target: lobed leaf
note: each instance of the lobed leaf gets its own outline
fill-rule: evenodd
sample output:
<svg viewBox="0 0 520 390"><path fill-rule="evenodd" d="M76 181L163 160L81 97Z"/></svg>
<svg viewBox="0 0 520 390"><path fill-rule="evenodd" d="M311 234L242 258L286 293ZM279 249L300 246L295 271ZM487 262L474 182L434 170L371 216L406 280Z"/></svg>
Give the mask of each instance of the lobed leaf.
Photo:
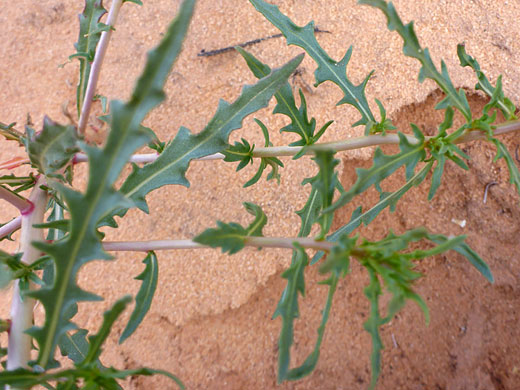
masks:
<svg viewBox="0 0 520 390"><path fill-rule="evenodd" d="M493 137L489 140L494 143L497 149L497 153L494 159L494 163L495 162L502 157L505 161L509 170L510 178L510 183L514 184L516 188L518 193L520 194L520 173L516 164L513 158L509 152L506 146L499 140Z"/></svg>
<svg viewBox="0 0 520 390"><path fill-rule="evenodd" d="M67 315L67 311L79 301L98 300L97 296L82 290L76 283L76 275L83 264L95 259L109 259L108 254L103 251L97 231L99 221L118 210L131 207L132 203L120 193L113 189L113 185L127 161L137 148L147 143L149 139L148 133L140 129L140 124L148 112L163 99L162 86L175 59L180 50L183 38L186 33L194 6L194 0L185 0L181 6L178 17L174 20L158 47L150 52L144 71L129 102L125 104L119 101L112 102L111 131L103 149L82 145L89 157L90 173L86 193L80 193L58 183L48 183L58 191L66 202L70 215L70 232L64 239L54 243L34 243L36 247L50 255L55 261L55 275L53 285L31 292L31 296L40 300L45 309L46 315L43 327L34 327L29 331L39 344L38 365L45 369L52 362L56 345L62 334L74 328Z"/></svg>
<svg viewBox="0 0 520 390"><path fill-rule="evenodd" d="M156 290L158 278L158 263L157 258L154 252L149 252L143 261L146 266L144 271L134 279L143 281L135 299L135 307L126 326L119 339L119 345L129 338L141 323L150 308L154 294Z"/></svg>
<svg viewBox="0 0 520 390"><path fill-rule="evenodd" d="M314 160L320 169L317 175L311 178L304 180L302 184L310 183L319 195L321 202L320 209L324 210L331 206L334 194L339 182L337 176L337 172L334 171L336 166L339 164L339 160L334 159L334 152L330 151L317 151ZM333 214L329 213L325 213L320 215L317 219L321 226L321 230L316 240L324 239L332 224Z"/></svg>
<svg viewBox="0 0 520 390"><path fill-rule="evenodd" d="M89 348L89 343L87 339L88 330L84 329L79 329L73 334L65 333L61 336L58 344L61 352L62 356L66 356L70 358L75 364L79 364L80 362L84 361L87 355Z"/></svg>
<svg viewBox="0 0 520 390"><path fill-rule="evenodd" d="M250 145L248 141L242 138L242 142L237 142L222 152L225 156L224 161L229 162L233 162L240 161L240 162L236 170L238 171L244 168L249 163L253 164L253 152L255 145ZM282 162L276 157L262 157L260 163L258 170L252 178L244 184L244 188L252 185L258 182L267 166L271 166L271 171L267 177L267 181L276 178L279 184L280 176L277 169L284 166ZM254 117L255 121L260 127L264 136L265 142L264 147L273 146L269 139L269 133L265 125L261 121Z"/></svg>
<svg viewBox="0 0 520 390"><path fill-rule="evenodd" d="M109 335L113 325L120 315L126 308L126 307L132 300L131 296L127 295L115 302L111 309L107 310L103 315L104 319L102 324L96 335L89 336L89 348L83 361L78 364L78 366L87 366L97 361L102 351L102 346Z"/></svg>
<svg viewBox="0 0 520 390"><path fill-rule="evenodd" d="M48 176L56 175L56 172L67 165L78 151L78 137L74 126L63 126L56 123L45 117L42 132L36 135L34 139L28 139L28 154L32 164L42 173Z"/></svg>
<svg viewBox="0 0 520 390"><path fill-rule="evenodd" d="M282 132L291 132L300 136L300 140L290 144L290 146L311 145L315 143L323 134L325 130L332 122L332 120L325 125L315 134L316 120L313 118L309 121L307 113L307 107L305 97L300 88L299 92L301 104L299 108L297 107L291 85L287 81L275 95L277 103L273 112L285 115L291 120L291 123L280 130ZM239 47L235 49L242 55L250 69L257 78L262 78L269 74L271 70L269 66L263 63L251 54Z"/></svg>
<svg viewBox="0 0 520 390"><path fill-rule="evenodd" d="M355 86L348 78L346 69L352 53L352 47L350 47L344 57L338 63L330 58L317 41L314 34L314 22L311 22L304 27L300 27L295 24L286 16L280 12L278 6L269 4L262 0L249 0L257 10L276 27L280 30L287 40L287 45L296 45L303 48L313 59L317 63L318 67L315 72L316 86L326 81L331 81L340 87L344 94L344 96L337 104L349 104L355 107L361 113L361 119L352 126L364 125L370 129L376 122L368 104L364 91L371 74L367 76L361 84Z"/></svg>
<svg viewBox="0 0 520 390"><path fill-rule="evenodd" d="M438 71L432 60L428 49L423 49L420 45L414 30L412 21L405 25L400 18L393 4L382 0L358 0L358 3L372 6L381 10L387 18L389 31L396 31L404 41L403 52L406 56L417 59L422 65L419 74L419 81L422 82L427 78L434 80L441 89L446 94L446 98L437 105L435 109L443 109L454 105L462 114L467 122L471 122L472 116L468 101L464 92L462 89L457 90L453 85L448 73L446 64L441 60L441 72Z"/></svg>
<svg viewBox="0 0 520 390"><path fill-rule="evenodd" d="M398 237L392 233L380 241L374 242L365 241L352 251L369 273L370 283L365 289L365 294L370 301L371 307L370 317L365 323L365 329L371 334L373 342L371 360L372 369L371 390L375 387L380 371L381 351L384 347L379 332L379 328L390 321L393 317L405 304L407 300L414 300L424 312L426 323L430 322L428 309L423 299L412 290L412 283L422 275L413 270L414 266L411 260L424 258L453 250L463 254L479 269L488 280L493 281L486 264L464 242L465 236L450 238L440 235L432 235L423 228L408 231ZM386 316L382 317L380 313L379 298L382 293L380 278L382 280L386 289L391 293L392 297L389 303ZM410 252L406 252L410 244L423 239L432 241L439 245L426 250L417 250Z"/></svg>
<svg viewBox="0 0 520 390"><path fill-rule="evenodd" d="M278 384L284 380L288 379L290 362L290 350L293 343L293 329L294 319L299 318L298 294L305 295L305 289L304 270L308 263L308 257L304 249L296 244L291 265L287 270L282 273L282 278L287 279L287 285L283 292L273 316L274 319L280 316L282 320L282 327L280 333L278 346L279 351L278 362Z"/></svg>
<svg viewBox="0 0 520 390"><path fill-rule="evenodd" d="M144 211L148 210L145 197L151 191L167 184L177 184L189 187L185 174L191 160L223 151L228 145L228 136L232 131L241 127L243 119L248 115L266 106L269 100L302 61L304 55L299 55L282 67L273 71L270 75L262 79L252 86L245 86L239 98L230 104L221 99L216 113L201 133L193 134L186 127L181 127L175 138L165 149L155 161L140 168L135 165L132 172L121 188L121 192L134 201L139 208Z"/></svg>
<svg viewBox="0 0 520 390"><path fill-rule="evenodd" d="M301 365L290 370L287 374L286 379L289 380L298 380L310 374L315 368L319 358L321 344L323 340L326 325L328 321L332 304L332 300L337 287L337 284L340 276L334 272L328 279L319 284L328 285L329 289L325 305L322 311L322 319L317 331L318 335L313 351L309 355Z"/></svg>
<svg viewBox="0 0 520 390"><path fill-rule="evenodd" d="M502 81L501 83L502 76L499 76L496 87L493 87L485 74L481 70L480 66L476 60L466 53L465 46L464 44L457 44L457 53L460 61L460 65L464 67L470 67L475 71L478 81L475 87L477 90L481 90L489 96L491 100L484 108L484 112L487 114L491 108L498 107L503 114L506 120L518 119L515 114L516 108L513 102L505 96L502 90Z"/></svg>
<svg viewBox="0 0 520 390"><path fill-rule="evenodd" d="M217 220L217 228L211 228L207 229L192 240L196 242L214 248L220 247L223 253L227 252L231 255L239 251L244 248L245 242L248 236L263 236L262 230L267 222L267 217L260 207L252 203L245 202L244 205L247 211L255 217L254 221L246 228L237 223L232 222L227 224Z"/></svg>
<svg viewBox="0 0 520 390"><path fill-rule="evenodd" d="M366 190L373 185L379 190L381 181L385 179L402 166L406 166L406 179L409 180L414 174L414 170L418 162L424 160L426 156L424 141L424 136L416 127L412 126L415 136L419 139L419 144L411 144L408 140L402 133L398 133L400 141L399 145L402 152L394 155L384 155L381 149L377 148L374 155L372 168L367 169L357 168L356 171L358 179L355 183L348 191L344 192L334 204L323 211L325 213L329 213L350 202L353 198Z"/></svg>

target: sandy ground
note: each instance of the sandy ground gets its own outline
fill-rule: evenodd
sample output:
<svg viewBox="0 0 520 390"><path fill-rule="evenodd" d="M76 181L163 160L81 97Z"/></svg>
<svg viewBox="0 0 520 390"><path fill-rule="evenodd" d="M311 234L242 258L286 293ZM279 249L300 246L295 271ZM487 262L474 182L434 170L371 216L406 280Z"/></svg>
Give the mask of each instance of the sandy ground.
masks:
<svg viewBox="0 0 520 390"><path fill-rule="evenodd" d="M426 328L418 308L410 304L383 330L384 352L380 389L520 389L519 317L520 279L518 196L508 184L506 165L492 163L494 153L488 145L475 142L464 149L472 158L471 173L465 176L456 166L448 165L446 179L432 203L427 203L427 186L419 187L405 197L394 214L385 213L361 234L370 238L423 225L436 233L468 235L468 242L489 262L497 282L491 286L459 256L451 254L429 259L418 265L425 277L416 287L430 307L432 323ZM285 283L279 276L290 260L290 253L282 250L247 250L230 257L211 250L160 252L159 291L141 329L120 347L115 344L125 320L119 322L103 356L103 362L122 368L146 365L170 370L180 376L190 389L264 389L276 387L277 337L281 322L270 319ZM281 184L263 182L245 191L240 187L255 171L251 167L236 175L234 164L193 162L187 175L192 187L164 187L148 197L151 216L132 211L121 223L122 229L107 234L110 239L147 239L190 238L219 220L245 223L249 219L241 205L245 200L261 205L271 221L264 232L268 235L296 236L300 219L293 213L304 205L309 188L299 187L302 179L316 172L309 158L294 162L285 158ZM63 106L73 112L78 68L75 62L58 67L67 61L77 37L77 15L82 9L80 2L45 0L37 2L25 0L4 4L0 19L2 27L0 46L0 120L5 123L16 122L21 126L30 118L39 129L45 115L66 124ZM300 26L313 19L319 27L332 33L318 35L318 39L333 59L340 59L351 44L355 46L348 76L358 84L372 68L376 72L366 90L371 105L377 113L374 97L382 101L398 128L407 131L412 121L431 133L442 120L441 114L430 112L441 98L432 82L417 83L418 63L401 55L401 39L388 31L380 11L355 5L355 1L288 1L275 2ZM184 50L166 84L167 100L145 122L164 140L171 139L181 125L199 132L215 112L219 97L233 102L244 84L255 82L244 62L235 51L211 57L197 57L201 49L212 50L277 33L246 0L199 1ZM419 2L403 1L394 2L404 20L414 20L421 43L429 48L436 64L444 58L456 87L472 89L476 81L469 70L458 67L456 44L465 41L468 52L476 57L492 81L503 73L505 93L515 102L519 101L520 62L517 20L520 15L520 3L456 0ZM368 385L370 340L362 326L369 309L362 291L368 280L362 269L354 263L352 273L340 284L316 372L304 380L279 386L290 389L363 389ZM112 99L127 99L142 66L146 51L155 45L180 2L160 0L138 7L130 3L123 8L101 77L98 91ZM133 278L142 270L141 255L123 253L113 263L91 263L79 274L80 285L107 298L102 304L83 304L76 322L93 330L99 325L102 311L121 295L136 292L139 285ZM324 139L332 140L361 134L362 129L349 127L359 116L352 107L334 105L342 97L338 88L329 83L313 88L314 62L307 56L291 83L305 89L310 113L320 125L333 118L334 122ZM296 330L295 361L301 361L312 347L326 290L315 283L321 279L314 268L308 270L308 292ZM293 47L287 48L283 39L271 39L247 49L274 68L303 50ZM370 150L342 154L341 180L345 187L354 182L354 167L369 167ZM270 115L273 105L258 114L271 130L271 141L277 146L294 140L277 132L286 119ZM172 388L172 384L161 377L129 380L127 389ZM230 140L244 137L260 144L261 134L250 116ZM0 162L24 154L12 144L2 142ZM9 291L0 294L0 317L8 316ZM3 223L16 215L15 209L2 203L0 211ZM349 207L339 213L334 223L337 228L350 219ZM482 203L483 187L492 180L500 183L491 189L486 205ZM512 152L520 143L518 136L503 137ZM480 95L471 95L471 106L478 110L485 102ZM378 196L371 192L361 200L364 205L374 204ZM81 187L88 172L80 167L77 182ZM2 250L16 251L16 244L3 241ZM468 221L464 229L451 222L452 218ZM399 184L399 178L387 183L389 189Z"/></svg>

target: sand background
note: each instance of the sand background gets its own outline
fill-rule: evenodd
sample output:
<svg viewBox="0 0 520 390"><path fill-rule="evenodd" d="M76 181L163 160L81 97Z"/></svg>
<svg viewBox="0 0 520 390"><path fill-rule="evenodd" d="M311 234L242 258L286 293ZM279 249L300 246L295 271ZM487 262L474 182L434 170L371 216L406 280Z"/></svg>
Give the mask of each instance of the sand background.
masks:
<svg viewBox="0 0 520 390"><path fill-rule="evenodd" d="M446 180L432 203L426 202L427 186L422 186L405 198L395 214L384 213L373 226L361 230L366 237L379 238L391 228L397 231L423 225L436 233L468 234L468 240L490 264L497 282L491 286L459 257L452 254L428 260L419 265L426 277L416 286L431 308L432 323L426 327L416 306L409 305L384 330L383 368L380 388L411 389L512 389L520 387L520 354L518 350L519 289L518 196L508 184L505 165L491 163L494 155L490 146L475 142L464 149L473 158L471 175L463 175L454 165L448 165ZM270 319L285 283L278 277L290 261L290 253L283 250L245 250L231 257L209 250L160 252L160 287L142 327L120 347L115 344L129 314L117 325L102 360L119 368L145 365L169 370L179 375L190 389L223 388L274 389L276 381L277 339L281 321ZM150 216L134 210L121 223L121 230L108 232L109 239L149 239L190 238L219 220L245 223L249 220L241 205L245 200L261 205L271 221L264 234L296 236L300 220L294 212L304 205L309 188L299 186L302 179L315 174L313 163L307 157L297 162L286 159L280 185L262 180L259 185L243 190L242 186L255 170L250 167L236 175L235 165L218 162L194 162L187 173L191 188L177 187L162 188L149 196ZM16 122L22 127L29 115L36 129L41 128L44 115L64 124L63 106L73 113L78 67L76 61L64 66L77 38L77 15L82 9L81 2L46 0L36 2L24 0L4 5L0 18L2 28L0 44L0 120L5 123ZM351 44L355 48L348 69L350 79L359 84L370 70L376 71L366 90L371 107L377 112L374 98L379 98L398 127L407 132L411 120L431 133L442 120L442 114L430 112L441 97L433 82L417 83L418 62L402 56L402 39L390 32L380 11L356 5L354 0L335 1L277 1L283 11L300 26L312 19L331 34L318 34L317 39L333 59L339 60ZM199 132L215 112L220 97L230 102L237 98L243 85L256 81L241 58L235 51L211 57L197 57L201 49L211 50L278 33L246 0L199 1L184 49L166 84L167 100L145 120L162 140L172 139L181 125ZM519 2L457 1L394 1L404 21L414 20L421 44L429 49L436 65L444 58L455 86L473 90L475 80L472 72L457 65L456 44L463 42L493 82L503 73L504 92L515 102L519 102L520 63L518 33ZM301 382L285 384L280 388L365 389L369 378L369 335L361 328L369 309L362 290L368 279L360 267L353 265L353 273L340 284L316 373ZM146 51L155 46L180 2L159 0L141 6L124 5L107 54L97 91L111 99L127 99L144 63ZM80 285L107 298L102 304L83 304L77 322L93 331L99 325L102 311L124 293L135 293L140 284L132 278L141 272L143 255L123 253L112 263L95 262L84 267L79 278ZM349 127L360 117L351 106L334 106L342 98L339 89L330 83L313 88L314 62L306 56L292 85L305 89L310 115L315 117L319 126L334 118L324 141L360 135L363 129ZM302 320L296 329L295 359L300 362L312 348L326 289L315 284L320 279L315 270L308 270L308 295L302 305ZM247 48L271 67L279 66L303 50L285 45L284 39L272 39ZM354 181L354 166L368 166L371 150L342 153L341 180L346 187ZM271 130L271 141L276 145L291 143L295 138L277 131L287 123L284 117L270 115L275 102L257 115ZM242 137L261 144L261 134L250 115L229 141ZM173 384L162 378L130 379L127 388L172 388ZM2 142L0 162L24 153L11 143ZM17 215L15 209L2 203L0 213L4 222ZM0 316L8 316L9 293L1 292ZM351 209L345 209L335 218L335 228L349 220ZM486 204L481 203L485 184L497 180ZM503 137L511 151L520 143L518 136ZM470 97L472 107L482 107L485 102L478 93ZM81 187L87 174L85 167L78 169L77 184ZM361 200L366 205L376 202L376 195L370 193ZM16 251L16 244L3 241L2 250ZM468 220L465 229L451 222L452 218ZM90 129L92 139L103 135Z"/></svg>

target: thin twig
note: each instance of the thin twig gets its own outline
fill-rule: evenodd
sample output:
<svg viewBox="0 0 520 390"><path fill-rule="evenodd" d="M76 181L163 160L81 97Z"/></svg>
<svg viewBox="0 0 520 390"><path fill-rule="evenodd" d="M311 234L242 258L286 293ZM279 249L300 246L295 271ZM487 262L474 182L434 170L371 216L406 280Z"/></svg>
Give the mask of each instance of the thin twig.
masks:
<svg viewBox="0 0 520 390"><path fill-rule="evenodd" d="M83 135L85 131L88 121L92 104L92 100L94 96L96 87L104 57L107 49L110 38L112 34L112 29L115 24L121 6L124 0L113 0L107 19L106 23L109 27L107 31L103 31L98 45L96 51L89 78L78 125L78 134Z"/></svg>
<svg viewBox="0 0 520 390"><path fill-rule="evenodd" d="M495 181L493 181L489 183L485 186L484 196L483 199L483 203L486 204L487 200L487 199L489 188L493 186L499 184Z"/></svg>
<svg viewBox="0 0 520 390"><path fill-rule="evenodd" d="M196 56L207 57L217 55L234 50L234 48L238 46L244 48L261 42L267 40L281 37L284 35L280 33L272 35L265 37L259 38L241 43L239 44L218 49L209 51L202 49ZM314 31L318 33L331 33L328 31L319 29L319 28L315 26Z"/></svg>

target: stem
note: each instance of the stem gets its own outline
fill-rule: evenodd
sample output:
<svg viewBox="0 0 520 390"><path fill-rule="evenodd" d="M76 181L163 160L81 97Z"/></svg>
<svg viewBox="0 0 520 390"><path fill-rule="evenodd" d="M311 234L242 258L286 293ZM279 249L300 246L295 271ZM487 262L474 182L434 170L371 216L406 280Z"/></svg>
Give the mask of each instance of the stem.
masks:
<svg viewBox="0 0 520 390"><path fill-rule="evenodd" d="M129 242L121 241L103 242L103 248L107 251L143 251L143 252L159 250L186 249L194 249L209 248L209 246L203 245L190 240L154 240L150 241L133 241ZM294 249L293 243L296 242L305 248L328 251L333 247L333 243L325 241L317 241L312 238L300 237L291 238L279 237L255 237L249 236L244 239L244 246L260 247L281 248Z"/></svg>
<svg viewBox="0 0 520 390"><path fill-rule="evenodd" d="M4 226L0 227L0 239L4 237L9 235L17 230L21 227L22 218L23 217L19 216L4 225Z"/></svg>
<svg viewBox="0 0 520 390"><path fill-rule="evenodd" d="M28 363L31 357L32 338L24 332L33 325L33 317L34 299L26 297L22 299L20 295L19 281L15 281L11 309L11 327L9 332L7 370L14 370L21 367L28 368ZM47 193L39 187L46 182L42 176L37 182L29 198L34 206L33 210L29 213L21 216L21 228L22 226L20 250L23 254L21 261L26 264L31 264L41 256L41 252L32 246L32 241L43 241L43 229L32 228L34 224L42 223L47 203Z"/></svg>
<svg viewBox="0 0 520 390"><path fill-rule="evenodd" d="M115 24L120 9L123 2L123 0L113 0L107 19L106 23L109 27L108 31L103 31L98 45L96 51L89 78L78 125L78 132L81 136L84 134L87 124L92 104L92 100L94 95L101 68L111 35L112 35L112 28Z"/></svg>
<svg viewBox="0 0 520 390"><path fill-rule="evenodd" d="M388 134L384 136L380 135L373 135L349 138L344 140L324 143L317 143L307 147L305 154L311 154L317 151L326 151L331 150L336 152L363 148L381 145L399 144L399 138L397 134ZM259 147L254 149L252 156L257 158L266 157L274 157L293 156L297 154L302 150L303 146L276 146L274 147ZM476 140L487 140L487 135L481 131L477 130L468 130L453 142L457 144L464 143ZM520 130L520 121L514 121L497 125L493 135L501 135ZM155 153L137 154L132 156L130 162L141 163L149 163L155 161L159 155ZM220 152L197 159L198 161L223 159L224 155ZM73 162L84 162L88 161L87 155L82 153L77 153ZM415 144L419 142L415 136L405 134L405 136L411 144ZM432 138L432 136L426 136L425 140Z"/></svg>
<svg viewBox="0 0 520 390"><path fill-rule="evenodd" d="M0 185L0 199L3 199L14 206L20 211L22 215L29 214L32 210L34 206L30 201L19 195L7 189Z"/></svg>

